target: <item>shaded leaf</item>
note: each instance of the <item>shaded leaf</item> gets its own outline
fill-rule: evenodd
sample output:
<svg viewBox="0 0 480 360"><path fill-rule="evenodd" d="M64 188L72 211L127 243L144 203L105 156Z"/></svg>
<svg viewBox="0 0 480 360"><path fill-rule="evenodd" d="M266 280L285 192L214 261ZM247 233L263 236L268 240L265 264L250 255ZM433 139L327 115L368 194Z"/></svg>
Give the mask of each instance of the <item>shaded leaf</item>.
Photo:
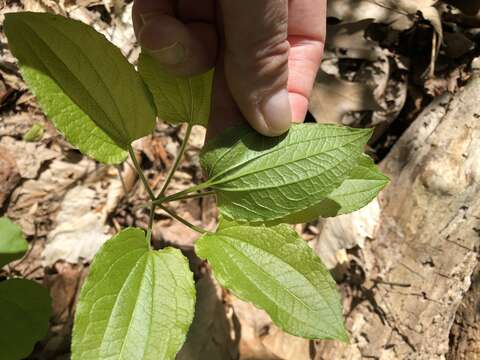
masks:
<svg viewBox="0 0 480 360"><path fill-rule="evenodd" d="M82 289L78 303L73 332L72 359L86 360L91 359L174 359L184 341L194 314L195 290L192 274L189 269L187 260L182 256L180 251L172 248L155 251L151 250L142 230L129 228L116 235L103 246L93 261L90 273Z"/></svg>
<svg viewBox="0 0 480 360"><path fill-rule="evenodd" d="M191 77L180 77L169 73L159 65L157 61L151 56L145 53L142 53L139 60L139 72L148 86L153 96L159 118L169 123L176 124L184 122L195 125L207 126L210 114L211 98L214 69L203 74Z"/></svg>
<svg viewBox="0 0 480 360"><path fill-rule="evenodd" d="M272 138L260 135L249 127L232 129L224 133L205 147L201 157L202 165L209 179L207 185L216 191L220 210L225 217L239 221L256 222L296 222L290 215L313 207L320 203L347 178L356 166L365 144L371 134L370 130L315 124L300 124L292 126L289 132L282 137Z"/></svg>
<svg viewBox="0 0 480 360"><path fill-rule="evenodd" d="M48 328L51 311L51 300L49 295L47 289L32 281L23 279L12 279L0 283L0 358L6 360L15 360L22 359L28 356L33 350L35 343L47 335Z"/></svg>
<svg viewBox="0 0 480 360"><path fill-rule="evenodd" d="M51 14L23 12L7 14L5 22L5 31L13 54L19 59L23 76L47 114L72 143L83 151L105 162L117 162L126 155L118 148L125 149L134 140L144 136L152 131L155 123L155 111L149 94L139 75L123 56L120 51L103 36L89 26L78 21ZM108 155L109 150L115 152L114 156Z"/></svg>
<svg viewBox="0 0 480 360"><path fill-rule="evenodd" d="M5 217L1 217L0 220L0 268L9 263L22 257L26 252L28 248L28 244L24 237L21 228L15 224Z"/></svg>
<svg viewBox="0 0 480 360"><path fill-rule="evenodd" d="M196 244L196 253L203 259L207 259L212 267L214 275L220 283L239 297L254 304L268 313L277 326L294 335L314 339L337 339L348 342L348 337L344 328L340 300L332 277L320 260L294 230L284 224L271 227L262 226L254 227L224 221L215 234L204 234Z"/></svg>

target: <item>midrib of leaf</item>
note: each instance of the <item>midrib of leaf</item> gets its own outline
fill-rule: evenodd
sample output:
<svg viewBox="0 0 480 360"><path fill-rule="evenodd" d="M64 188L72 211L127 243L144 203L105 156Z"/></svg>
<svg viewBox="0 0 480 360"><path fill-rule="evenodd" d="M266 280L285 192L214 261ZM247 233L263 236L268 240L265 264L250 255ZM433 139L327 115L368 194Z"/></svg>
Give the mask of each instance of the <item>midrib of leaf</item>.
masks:
<svg viewBox="0 0 480 360"><path fill-rule="evenodd" d="M153 283L151 295L150 314L154 314L154 306L155 302L154 300L155 294L154 287L155 289L156 277L156 269L153 263L152 266L152 281ZM152 321L151 322L150 320L148 327L148 335L152 334L151 333ZM141 359L144 359L147 350L147 346L144 346L143 351L143 353ZM148 260L151 261L151 255L149 251L149 253ZM148 346L148 342L147 340L147 344ZM151 320L151 316L150 319Z"/></svg>
<svg viewBox="0 0 480 360"><path fill-rule="evenodd" d="M52 78L48 78L57 87L56 92L52 97L60 97L60 100L63 101L61 98L66 98L69 102L68 107L63 107L58 111L51 115L52 118L59 116L65 117L65 113L67 113L72 110L76 113L80 113L81 117L86 117L91 120L91 118L79 108L77 104L63 92L57 83ZM102 138L95 133L95 127L91 127L93 128L89 131L90 136L94 137L101 142L105 142L111 145L118 146L112 139L109 135L104 132L104 130L98 127L106 136ZM36 76L38 81L45 81L42 79L39 80L38 75L40 72L29 66L24 65L24 71L21 71L23 76L28 79L31 76ZM39 61L36 53L32 51L31 55ZM31 89L32 93L38 97L33 89ZM25 74L25 71L27 72L34 71L30 74ZM49 73L48 69L44 69L43 71ZM66 125L67 127L72 124L71 123ZM44 75L48 77L48 73ZM95 126L97 125L92 121Z"/></svg>
<svg viewBox="0 0 480 360"><path fill-rule="evenodd" d="M170 275L170 280L174 282L176 286L178 283L176 280L175 275L170 268L167 263L167 262L162 259L161 258L160 253L157 253L153 256L157 256L159 260L163 263L163 267L167 270ZM178 297L174 296L172 297L175 303L175 319L179 318L177 317L178 303L177 298ZM160 358L163 359L168 352L169 348L169 346L165 346L163 356ZM170 339L170 332L168 332L168 339ZM165 254L165 256L169 256L169 254ZM165 344L169 344L169 342L165 342Z"/></svg>
<svg viewBox="0 0 480 360"><path fill-rule="evenodd" d="M184 91L182 91L182 89L181 85L177 79L174 79L175 84L179 94L180 94L182 101L181 108L182 106L183 110L182 112L185 114L188 114L188 111L186 105L186 101ZM186 119L177 119L181 121L186 121Z"/></svg>
<svg viewBox="0 0 480 360"><path fill-rule="evenodd" d="M38 40L43 43L48 50L50 55L58 60L71 75L77 80L77 84L81 86L88 95L91 100L95 103L97 108L104 114L103 118L111 125L109 130L115 133L118 141L121 139L123 140L123 136L118 134L115 126L105 112L105 110L100 106L95 97L92 97L89 91L76 75L75 73L71 72L69 68L64 61L53 52L45 41L29 24L25 22L26 27L28 27L30 31L34 33ZM112 94L110 92L108 87L106 87L105 83L88 57L84 56L82 52L82 55L92 67L97 76L102 84L111 100L113 100ZM64 89L54 78L46 63L41 62L46 68L50 76L60 88ZM39 59L39 55L35 52L37 51L30 41L28 36L27 41L35 54L35 58ZM123 119L119 113L120 111L115 101L113 101L116 112L120 119ZM121 126L127 135L130 133L125 130L124 121L120 121ZM60 35L69 40L71 40L61 31L56 30ZM73 99L67 95L69 99L71 99L81 110L81 106ZM74 46L81 51L81 49L74 41L70 41ZM122 140L121 145L126 146ZM94 120L94 124L98 125ZM90 118L92 117L87 114Z"/></svg>
<svg viewBox="0 0 480 360"><path fill-rule="evenodd" d="M137 275L136 271L139 266L143 265L143 271L139 274L144 274L147 266L148 252L147 252L139 258L127 277L123 283L120 289L110 312L110 315L105 329L108 329L112 327L111 323L112 319L112 315L115 311L118 305L118 299L122 294L125 287L129 280L132 276ZM126 341L130 332L133 318L138 308L137 304L141 293L142 286L145 280L145 276L143 275L139 286L139 290L136 295L133 310L130 316L126 334L122 339L122 345L118 357L122 359L122 355ZM103 344L107 331L104 331L102 337L100 344ZM99 350L100 354L102 351L102 346Z"/></svg>
<svg viewBox="0 0 480 360"><path fill-rule="evenodd" d="M65 116L64 112L69 112L69 110L67 110L71 108L75 111L79 111L76 109L78 109L82 112L82 116L84 116L90 118L87 114L82 111L69 97L62 92L59 96L64 96L68 98L71 102L71 104L67 107L61 109L60 112L60 116ZM102 142L107 142L108 144L117 146L116 144L108 134L104 133L107 135L105 139L102 138L98 136L95 132L95 127L94 128L93 126L89 132L89 136L90 136L94 137ZM98 128L100 129L104 132L104 130L99 127ZM55 95L53 96L57 96L59 95ZM94 125L96 125L95 122Z"/></svg>
<svg viewBox="0 0 480 360"><path fill-rule="evenodd" d="M82 52L82 48L74 41L70 38L63 32L55 27L53 27L50 23L46 23L46 25L51 27L55 30L56 29L59 34L66 39L71 41L74 47L78 49L80 54L86 59L102 84L107 94L114 106L118 119L123 119L122 112L119 107L103 78L99 73L97 69L90 58ZM130 136L129 131L125 127L125 121L120 121L120 124L126 136ZM91 41L97 43L99 39L92 37L92 33L89 31L87 31L88 36L93 40ZM117 72L120 72L118 65L114 57L111 62L115 65ZM123 57L119 49L117 49L119 56ZM108 116L107 117L108 122L109 121L110 125L113 125ZM112 44L105 38L109 45L115 46ZM62 62L67 69L68 68L65 63ZM100 104L94 99L96 104ZM80 79L76 78L79 82L80 84ZM76 77L71 71L71 73ZM81 85L85 88L83 84Z"/></svg>
<svg viewBox="0 0 480 360"><path fill-rule="evenodd" d="M223 241L223 243L227 245L238 253L243 258L255 268L262 273L280 288L285 290L288 294L311 311L317 314L318 310L305 303L287 288L282 286L279 282L262 268L258 266L252 261L229 241ZM262 289L258 287L254 280L234 262L228 251L224 253L232 260L231 264L237 268L239 272L249 280L255 287L261 293L285 313L289 313L293 317L293 314L287 309L286 309L273 299L266 293ZM330 311L334 314L338 321L342 321L337 316L336 312L332 309L330 304L320 292L318 292L313 283L307 277L303 276L312 287L314 292L318 294L324 301ZM261 248L255 246L247 242L247 244L277 259L282 260L275 255ZM315 328L304 320L294 316L294 318L299 322L307 326L311 330L315 332ZM229 238L235 243L235 238L231 238L230 236L224 234L217 236ZM289 263L280 261L285 265L297 272ZM335 336L330 333L329 332L329 336Z"/></svg>
<svg viewBox="0 0 480 360"><path fill-rule="evenodd" d="M339 160L330 167L328 168L324 168L321 172L311 176L300 179L296 179L291 181L287 183L283 183L280 185L272 184L261 187L251 188L242 188L238 187L232 188L215 186L217 185L221 185L228 182L237 180L251 175L258 174L272 170L281 167L287 166L294 163L298 161L306 160L312 157L323 155L329 156L336 160L334 156L330 155L330 152L335 151L343 151L342 148L337 148L321 153L320 153L300 159L291 161L268 168L260 169L260 170L242 174L221 180L216 183L213 181L211 187L227 192L253 191L262 190L266 190L274 188L276 189L285 187L307 181L320 176L327 172L337 168L339 163L340 163L346 160L341 161Z"/></svg>
<svg viewBox="0 0 480 360"><path fill-rule="evenodd" d="M365 133L360 133L359 136L353 139L349 142L338 145L336 147L326 151L322 149L322 151L283 163L277 165L272 167L260 169L255 169L249 173L238 174L237 177L225 178L214 180L223 176L228 176L228 173L234 173L238 168L246 166L250 163L258 160L263 157L272 155L280 151L287 151L289 147L303 145L309 143L320 141L326 137L318 138L287 144L284 146L273 149L270 151L262 153L255 157L248 159L222 171L214 176L211 183L215 185L223 182L235 180L240 177L254 174L260 171L268 170L283 166L285 166L295 162L305 160L309 158L324 154L328 152L341 149L355 142L360 138L365 137ZM335 136L337 138L341 137L352 136L352 133ZM227 152L228 153L222 155L222 158L226 156L230 151L234 151L232 146Z"/></svg>
<svg viewBox="0 0 480 360"><path fill-rule="evenodd" d="M241 135L236 142L227 148L225 148L225 150L215 161L210 168L210 170L208 173L209 178L214 172L215 168L221 160L223 160L225 156L227 156L241 141ZM242 133L246 132L247 129L245 128L241 129L243 130ZM222 172L226 172L230 170L231 169L227 169ZM222 173L220 173L215 176L217 176Z"/></svg>
<svg viewBox="0 0 480 360"><path fill-rule="evenodd" d="M164 99L167 102L171 104L174 109L174 110L177 114L177 115L181 114L182 111L177 109L175 101L172 101L166 94L166 92L164 92L158 88L158 90L156 93L156 94L160 94Z"/></svg>
<svg viewBox="0 0 480 360"><path fill-rule="evenodd" d="M130 251L128 251L124 253L119 257L109 266L109 270L103 273L103 275L89 290L88 288L84 290L85 294L84 293L83 297L87 297L90 292L92 291L108 277L112 268L125 257L129 256L130 255L135 252L139 251L143 253L144 252L148 250L141 248L136 248ZM141 257L141 255L136 261L138 262Z"/></svg>
<svg viewBox="0 0 480 360"><path fill-rule="evenodd" d="M284 239L287 244L291 244L291 243L288 238L288 235L283 234L282 232L273 230L276 234ZM329 303L324 296L320 293L319 292L320 297L322 297L327 305L331 311L331 312L335 314ZM330 288L332 290L336 290L335 285L329 281L325 281ZM315 289L315 285L307 276L303 276L311 286ZM293 265L286 261L283 262L288 265L291 269L295 270L295 267ZM255 247L267 253L269 253L266 249L259 247ZM324 271L326 272L321 275L329 275L328 271ZM282 260L282 259L270 253L272 256ZM300 238L298 239L304 241L296 233L294 234ZM341 318L337 316L337 320L341 321ZM296 231L290 228L289 227L289 231ZM287 227L289 226L287 225L282 225ZM308 250L312 250L309 247ZM287 260L289 259L287 256Z"/></svg>

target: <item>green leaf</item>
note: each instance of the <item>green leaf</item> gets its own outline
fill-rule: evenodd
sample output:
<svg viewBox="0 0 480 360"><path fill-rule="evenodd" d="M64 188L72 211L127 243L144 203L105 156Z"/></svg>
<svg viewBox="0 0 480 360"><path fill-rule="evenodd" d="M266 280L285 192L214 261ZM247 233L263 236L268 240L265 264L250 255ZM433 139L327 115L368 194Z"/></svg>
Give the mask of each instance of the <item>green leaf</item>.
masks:
<svg viewBox="0 0 480 360"><path fill-rule="evenodd" d="M179 250L168 248L158 251L151 250L142 230L130 228L123 231L106 242L94 259L89 275L79 297L73 332L72 360L127 359L173 359L183 343L194 314L195 290L192 274L189 269L188 263Z"/></svg>
<svg viewBox="0 0 480 360"><path fill-rule="evenodd" d="M66 138L69 142L79 149L82 153L91 157L102 163L111 164L116 164L121 162L127 157L127 152L120 147L75 104L49 76L34 69L25 66L21 66L22 76L29 85L36 97L43 110L56 127Z"/></svg>
<svg viewBox="0 0 480 360"><path fill-rule="evenodd" d="M0 220L0 268L13 261L21 258L26 252L28 248L28 244L24 237L24 236L20 227L13 223L6 217L2 217Z"/></svg>
<svg viewBox="0 0 480 360"><path fill-rule="evenodd" d="M163 120L170 123L175 124L186 122L193 125L198 125L207 126L210 114L211 98L214 69L203 74L191 77L180 77L169 73L159 65L157 61L151 56L145 53L141 53L139 61L139 71L145 82L148 86L153 96L157 110L158 117Z"/></svg>
<svg viewBox="0 0 480 360"><path fill-rule="evenodd" d="M379 171L371 158L366 155L360 157L358 166L353 169L348 179L343 182L342 185L331 193L328 198L341 206L337 213L328 213L325 209L320 216L326 217L349 213L357 210L369 204L388 183L390 179Z"/></svg>
<svg viewBox="0 0 480 360"><path fill-rule="evenodd" d="M105 142L105 148L117 150L114 159L120 158L120 148L125 150L132 141L146 135L152 131L155 123L155 110L149 93L140 77L131 64L124 58L119 49L91 27L78 21L51 14L23 12L6 14L5 31L13 54L19 59L24 78L48 115L73 144L81 149L86 148L91 156L97 155L93 143L100 145ZM100 151L100 158L105 158L106 149ZM85 141L92 143L85 145Z"/></svg>
<svg viewBox="0 0 480 360"><path fill-rule="evenodd" d="M30 129L23 135L22 139L25 141L30 142L34 142L39 141L42 139L44 132L44 128L42 124L40 123L34 123Z"/></svg>
<svg viewBox="0 0 480 360"><path fill-rule="evenodd" d="M323 201L312 207L290 215L289 220L294 223L303 223L320 216L325 217L331 217L348 213L358 210L369 204L388 183L390 179L379 171L371 158L366 155L360 157L358 166L354 168L349 177Z"/></svg>
<svg viewBox="0 0 480 360"><path fill-rule="evenodd" d="M271 227L261 226L255 227L228 222L223 222L215 234L204 234L196 244L196 251L198 256L209 261L216 279L239 297L254 304L268 313L277 326L294 335L314 339L337 339L343 341L349 341L343 323L340 299L331 275L320 260L294 230L284 224Z"/></svg>
<svg viewBox="0 0 480 360"><path fill-rule="evenodd" d="M315 207L324 200L347 179L358 164L364 146L371 134L370 130L319 124L299 124L292 126L287 134L276 138L264 137L248 127L232 129L224 133L204 148L201 157L202 165L209 179L208 185L217 192L218 205L222 214L227 218L254 223L259 222L278 223L282 222L295 223L297 219L289 216ZM311 214L307 221L315 219L319 215Z"/></svg>
<svg viewBox="0 0 480 360"><path fill-rule="evenodd" d="M1 360L16 360L26 358L33 350L35 343L47 335L49 320L51 313L51 300L47 290L40 285L32 281L23 279L13 279L0 282L0 356Z"/></svg>

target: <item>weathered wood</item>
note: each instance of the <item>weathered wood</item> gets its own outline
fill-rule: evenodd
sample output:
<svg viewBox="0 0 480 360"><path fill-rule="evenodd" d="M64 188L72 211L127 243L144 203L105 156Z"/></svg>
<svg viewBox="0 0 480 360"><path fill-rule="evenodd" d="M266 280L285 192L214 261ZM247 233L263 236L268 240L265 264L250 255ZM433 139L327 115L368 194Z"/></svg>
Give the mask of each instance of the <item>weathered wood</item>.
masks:
<svg viewBox="0 0 480 360"><path fill-rule="evenodd" d="M476 267L472 280L472 284L470 288L459 307L456 315L454 323L450 332L450 348L447 356L447 360L461 360L480 359L480 266Z"/></svg>
<svg viewBox="0 0 480 360"><path fill-rule="evenodd" d="M476 74L461 92L452 97L446 96L438 99L422 113L402 137L382 164L383 169L393 180L382 195L380 225L373 240L367 241L354 268L361 276L350 275L343 287L345 298L344 304L347 315L347 325L352 334L350 345L324 341L317 344L317 359L444 359L449 352L449 336L457 310L470 286L473 272L479 262L480 226L480 78Z"/></svg>

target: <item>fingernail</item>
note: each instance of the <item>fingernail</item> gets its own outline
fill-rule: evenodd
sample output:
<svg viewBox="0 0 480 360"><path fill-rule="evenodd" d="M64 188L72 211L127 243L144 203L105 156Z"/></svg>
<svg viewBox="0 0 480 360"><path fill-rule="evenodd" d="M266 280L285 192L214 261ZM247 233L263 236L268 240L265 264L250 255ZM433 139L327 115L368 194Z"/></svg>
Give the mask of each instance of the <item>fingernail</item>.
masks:
<svg viewBox="0 0 480 360"><path fill-rule="evenodd" d="M178 42L176 42L169 46L159 49L146 49L149 53L155 57L161 64L166 65L176 65L182 63L185 59L186 55L186 51L183 45Z"/></svg>
<svg viewBox="0 0 480 360"><path fill-rule="evenodd" d="M285 88L270 96L263 101L260 108L261 113L266 126L271 136L277 136L282 134L288 130L291 124L292 120L291 108L290 106L288 92Z"/></svg>

